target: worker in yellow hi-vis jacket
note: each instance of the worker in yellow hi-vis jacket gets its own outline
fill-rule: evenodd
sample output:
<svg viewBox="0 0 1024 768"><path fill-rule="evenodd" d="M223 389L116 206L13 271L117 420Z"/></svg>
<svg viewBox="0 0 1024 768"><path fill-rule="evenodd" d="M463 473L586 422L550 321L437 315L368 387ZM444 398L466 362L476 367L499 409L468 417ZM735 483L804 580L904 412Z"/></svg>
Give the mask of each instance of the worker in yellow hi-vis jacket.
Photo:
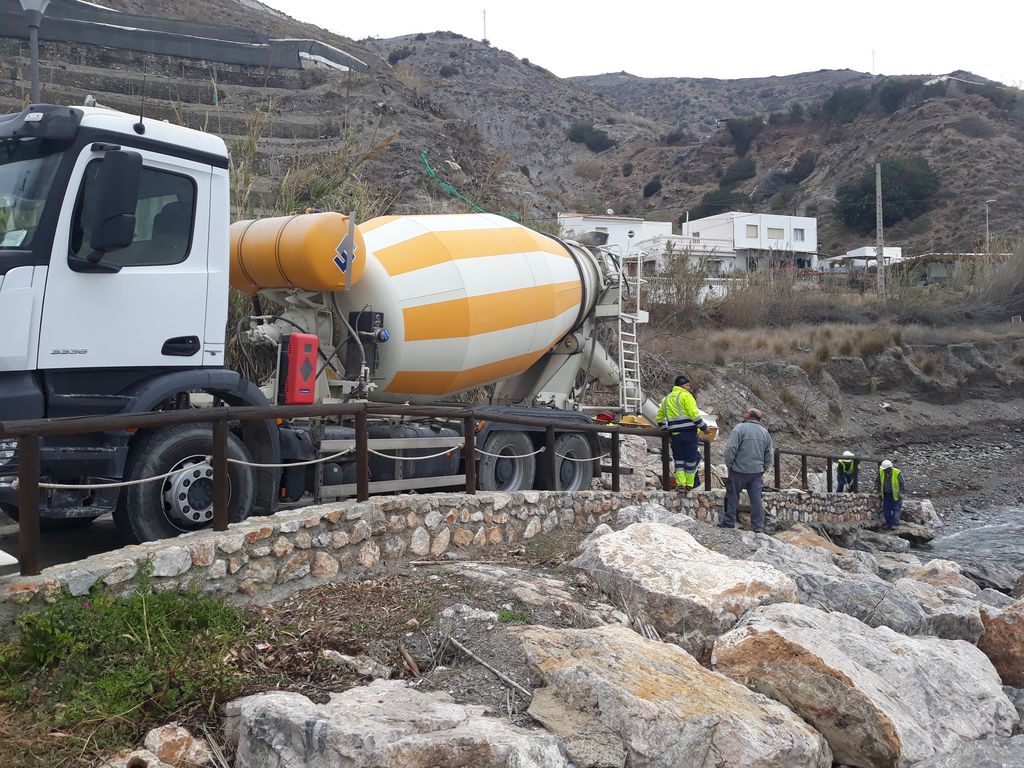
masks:
<svg viewBox="0 0 1024 768"><path fill-rule="evenodd" d="M677 488L684 491L692 489L696 482L696 472L700 462L698 430L703 431L706 427L690 389L691 384L687 375L681 374L676 377L673 390L662 400L657 413L658 426L671 431L671 441Z"/></svg>

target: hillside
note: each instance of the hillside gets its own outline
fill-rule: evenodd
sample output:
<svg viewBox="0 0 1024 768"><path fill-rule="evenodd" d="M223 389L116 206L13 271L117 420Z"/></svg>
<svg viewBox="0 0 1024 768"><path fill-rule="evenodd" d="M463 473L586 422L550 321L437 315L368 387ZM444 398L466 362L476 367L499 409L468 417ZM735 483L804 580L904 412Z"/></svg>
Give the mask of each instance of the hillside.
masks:
<svg viewBox="0 0 1024 768"><path fill-rule="evenodd" d="M677 127L696 137L708 136L718 130L718 121L734 117L788 111L795 102L805 107L825 99L838 86L869 86L877 78L869 74L847 70L821 70L793 75L727 80L708 78L643 78L624 72L570 78L572 82L603 96L624 108L650 119Z"/></svg>
<svg viewBox="0 0 1024 768"><path fill-rule="evenodd" d="M822 254L832 255L871 240L871 235L848 231L832 214L836 190L879 159L920 154L938 174L941 188L929 213L887 229L887 239L911 252L976 248L984 234L983 200L991 199L991 231L996 241L1015 242L1021 235L1024 204L1015 193L1024 168L1024 110L1020 102L975 92L954 81L925 89L916 77L913 93L890 110L873 103L843 123L820 117L819 107L838 86L881 87L873 76L846 70L732 81L688 78L647 80L623 73L565 80L512 53L445 31L357 42L296 21L251 0L109 0L119 10L184 19L210 19L277 37L313 37L342 48L369 64L369 73L351 75L327 69L253 71L236 66L90 47L43 43L42 51L43 96L52 102L79 103L90 93L102 104L132 111L138 108L145 78L147 114L222 134L233 150L238 213L263 213L312 207L356 207L363 218L380 213L463 211L471 205L520 217L536 228L552 229L559 210L616 211L676 222L708 192L719 188L738 155L727 130L714 120L748 114L763 117L766 123L747 153L754 175L726 185L744 196L745 209L818 215ZM0 109L20 109L27 99L27 45L0 37ZM598 153L567 139L570 127L590 124L607 135L613 146ZM786 184L785 174L806 151L816 153L816 166L798 185ZM657 176L662 188L644 197L644 188ZM788 112L795 102L803 107L796 120ZM431 179L422 153L440 178Z"/></svg>

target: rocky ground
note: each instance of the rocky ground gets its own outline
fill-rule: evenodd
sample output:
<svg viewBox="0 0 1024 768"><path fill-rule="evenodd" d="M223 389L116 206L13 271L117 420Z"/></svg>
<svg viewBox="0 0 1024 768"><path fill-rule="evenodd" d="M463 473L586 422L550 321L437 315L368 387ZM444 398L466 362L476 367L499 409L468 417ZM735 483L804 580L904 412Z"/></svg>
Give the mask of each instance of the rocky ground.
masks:
<svg viewBox="0 0 1024 768"><path fill-rule="evenodd" d="M677 766L1016 766L1024 759L1020 703L1024 681L1024 601L973 582L953 562L920 558L902 539L866 532L826 532L799 525L771 536L717 528L651 505L619 511L614 528L604 525L581 541L578 533L552 532L521 546L511 544L486 561L421 561L355 582L321 586L265 608L266 616L319 653L292 662L322 670L277 692L257 692L228 704L226 719L208 717L186 724L195 734L208 727L210 745L224 762L185 762L179 732L170 732L178 760L156 735L144 744L169 765L300 766L492 766L505 768ZM278 664L272 644L255 652ZM140 765L160 766L157 758L139 752Z"/></svg>

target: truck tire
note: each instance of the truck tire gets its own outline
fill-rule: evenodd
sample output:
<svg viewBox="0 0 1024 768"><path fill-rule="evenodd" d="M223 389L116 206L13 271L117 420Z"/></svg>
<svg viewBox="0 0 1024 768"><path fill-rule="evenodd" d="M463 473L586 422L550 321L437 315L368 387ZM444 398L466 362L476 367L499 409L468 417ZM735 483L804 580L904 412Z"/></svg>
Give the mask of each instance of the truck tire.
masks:
<svg viewBox="0 0 1024 768"><path fill-rule="evenodd" d="M212 470L205 460L212 452L213 441L211 426L191 424L157 430L145 436L130 450L124 480L136 480L162 475L175 469L188 470L163 479L124 488L114 515L114 520L121 536L129 543L150 541L174 537L182 533L201 529L211 524L213 493ZM239 522L249 515L255 496L255 470L251 467L229 463L229 522ZM228 457L244 461L253 461L250 453L239 439L228 432Z"/></svg>
<svg viewBox="0 0 1024 768"><path fill-rule="evenodd" d="M528 435L524 432L512 431L495 431L488 436L482 449L485 453L481 456L477 470L478 486L481 490L509 492L532 489L536 473L536 457L526 455L533 453L535 449Z"/></svg>
<svg viewBox="0 0 1024 768"><path fill-rule="evenodd" d="M584 436L578 433L563 433L557 436L555 443L557 478L557 491L576 491L591 490L594 473L593 451L589 442ZM542 464L537 488L548 489L546 468L547 464L545 460Z"/></svg>

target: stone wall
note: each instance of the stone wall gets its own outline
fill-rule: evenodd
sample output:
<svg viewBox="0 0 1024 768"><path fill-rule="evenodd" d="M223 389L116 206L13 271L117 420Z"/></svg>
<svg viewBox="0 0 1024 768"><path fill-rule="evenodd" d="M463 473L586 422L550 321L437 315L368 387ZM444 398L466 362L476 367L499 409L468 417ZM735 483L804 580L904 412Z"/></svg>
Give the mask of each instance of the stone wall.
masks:
<svg viewBox="0 0 1024 768"><path fill-rule="evenodd" d="M285 511L269 517L256 517L231 525L226 533L205 530L162 541L131 546L46 569L39 577L0 577L0 623L6 623L26 606L48 602L62 589L84 596L95 584L126 592L136 585L141 565L151 560L154 589L187 589L194 585L208 593L223 595L242 601L314 584L402 559L443 557L452 552L468 557L484 547L527 540L556 528L591 529L601 522L612 521L618 508L646 501L704 520L716 519L723 502L724 490L688 494L658 491L603 492L538 492L381 496L365 502L346 501ZM792 491L765 494L766 509L779 522L817 522L833 524L859 524L877 516L878 501L869 495L831 495Z"/></svg>

